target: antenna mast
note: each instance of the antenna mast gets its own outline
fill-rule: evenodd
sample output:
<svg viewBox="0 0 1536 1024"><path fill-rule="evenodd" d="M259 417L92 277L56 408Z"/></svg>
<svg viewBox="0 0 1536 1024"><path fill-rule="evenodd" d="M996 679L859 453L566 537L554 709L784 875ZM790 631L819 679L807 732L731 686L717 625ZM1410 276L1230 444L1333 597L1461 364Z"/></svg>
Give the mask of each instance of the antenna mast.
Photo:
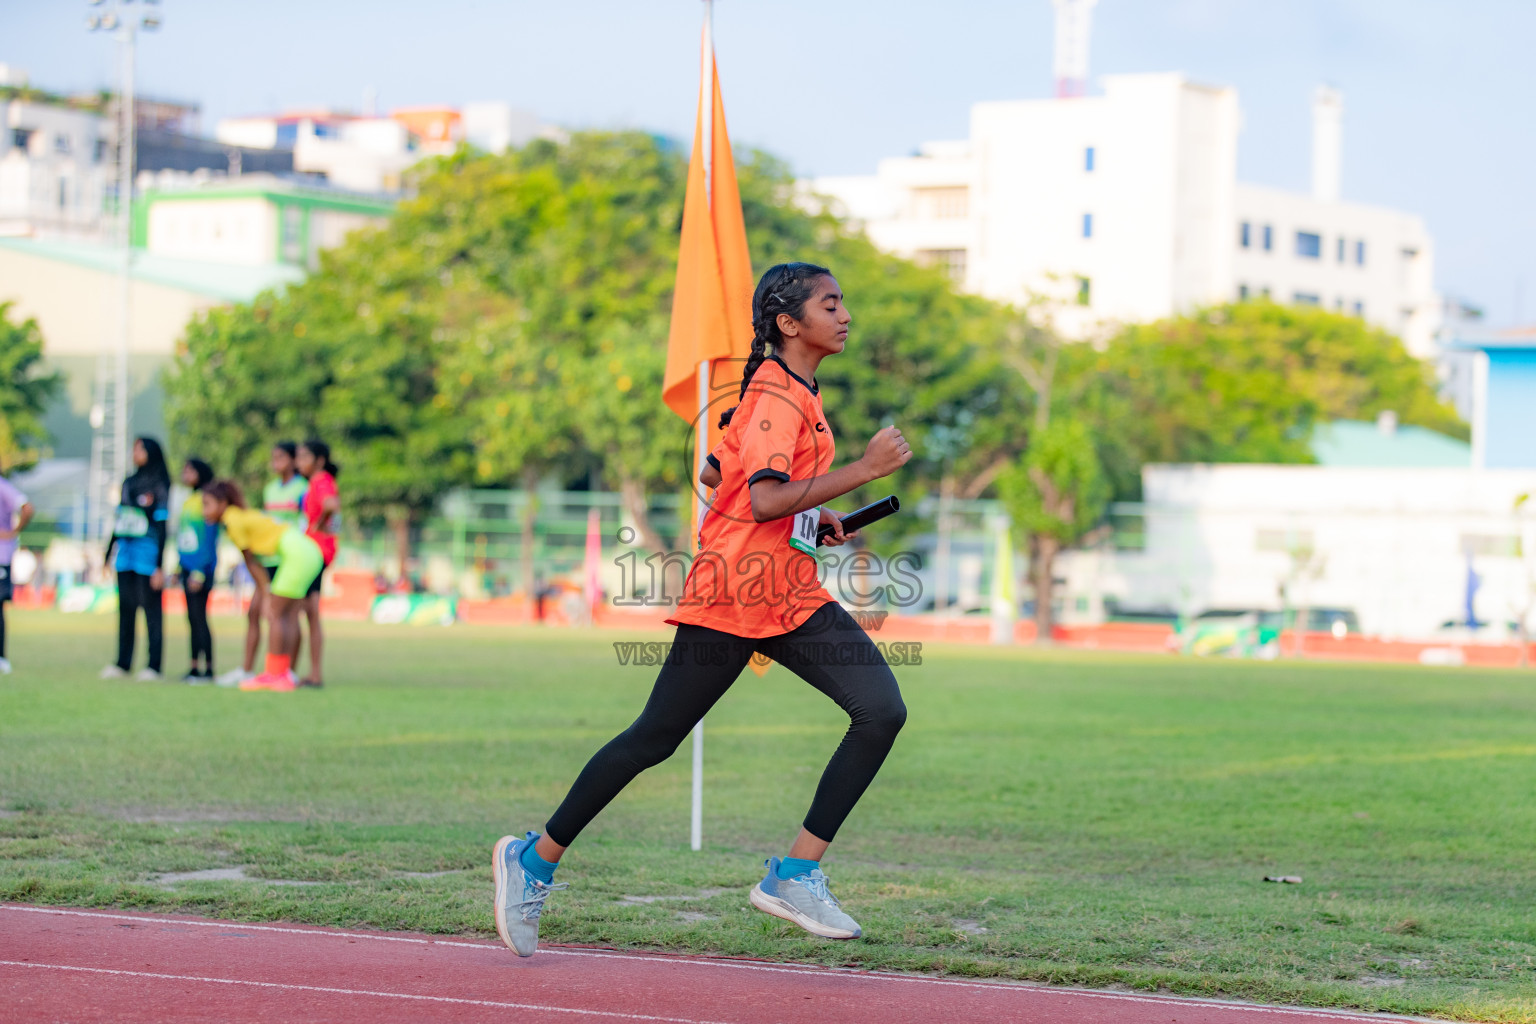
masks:
<svg viewBox="0 0 1536 1024"><path fill-rule="evenodd" d="M1098 0L1052 0L1055 11L1054 72L1057 98L1080 97L1086 95L1089 63L1089 50L1092 10Z"/></svg>

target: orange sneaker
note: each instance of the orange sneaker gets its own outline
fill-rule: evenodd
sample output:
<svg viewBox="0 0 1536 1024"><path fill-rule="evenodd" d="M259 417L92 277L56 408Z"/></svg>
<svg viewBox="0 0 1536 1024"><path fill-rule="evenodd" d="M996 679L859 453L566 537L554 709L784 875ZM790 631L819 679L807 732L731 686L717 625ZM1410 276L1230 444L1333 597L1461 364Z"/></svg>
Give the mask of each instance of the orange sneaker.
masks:
<svg viewBox="0 0 1536 1024"><path fill-rule="evenodd" d="M263 690L279 692L291 692L297 688L297 682L291 671L284 673L278 673L264 672L259 675L240 684L240 690Z"/></svg>

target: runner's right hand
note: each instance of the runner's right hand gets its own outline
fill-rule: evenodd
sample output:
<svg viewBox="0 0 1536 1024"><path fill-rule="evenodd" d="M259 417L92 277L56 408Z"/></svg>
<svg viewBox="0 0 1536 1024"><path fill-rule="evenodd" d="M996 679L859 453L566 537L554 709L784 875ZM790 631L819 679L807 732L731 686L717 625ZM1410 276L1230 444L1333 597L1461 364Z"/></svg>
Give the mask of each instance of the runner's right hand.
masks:
<svg viewBox="0 0 1536 1024"><path fill-rule="evenodd" d="M912 454L910 447L896 426L892 425L881 429L868 443L863 461L878 478L885 477L896 471L910 459Z"/></svg>

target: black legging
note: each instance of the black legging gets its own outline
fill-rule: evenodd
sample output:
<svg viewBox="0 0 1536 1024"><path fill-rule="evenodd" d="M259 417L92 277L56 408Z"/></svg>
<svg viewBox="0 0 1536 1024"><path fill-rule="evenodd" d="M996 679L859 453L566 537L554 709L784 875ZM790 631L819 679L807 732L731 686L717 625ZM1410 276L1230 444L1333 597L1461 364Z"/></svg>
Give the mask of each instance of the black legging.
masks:
<svg viewBox="0 0 1536 1024"><path fill-rule="evenodd" d="M136 614L141 607L144 612L148 645L148 668L158 673L162 669L162 592L151 586L151 576L122 570L117 573L119 600L119 644L117 666L127 672L131 667L134 653Z"/></svg>
<svg viewBox="0 0 1536 1024"><path fill-rule="evenodd" d="M206 578L201 588L194 590L188 587L186 581L187 577L184 573L182 579L190 631L190 653L191 667L195 671L199 668L200 659L210 675L213 668L213 647L207 612L212 580Z"/></svg>
<svg viewBox="0 0 1536 1024"><path fill-rule="evenodd" d="M756 651L768 655L835 701L850 717L850 727L823 773L803 826L817 838L830 842L881 766L906 718L906 709L891 670L865 631L834 601L817 610L805 623L790 633L754 640L694 625L678 626L670 654L638 719L591 758L546 826L550 840L569 847L584 827L642 771L665 760L730 687Z"/></svg>

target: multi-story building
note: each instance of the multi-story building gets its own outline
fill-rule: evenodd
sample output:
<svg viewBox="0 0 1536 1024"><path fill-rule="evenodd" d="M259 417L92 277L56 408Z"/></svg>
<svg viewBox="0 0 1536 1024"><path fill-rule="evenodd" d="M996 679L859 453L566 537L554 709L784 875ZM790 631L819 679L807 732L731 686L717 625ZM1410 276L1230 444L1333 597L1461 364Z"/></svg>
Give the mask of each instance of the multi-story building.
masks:
<svg viewBox="0 0 1536 1024"><path fill-rule="evenodd" d="M1412 214L1339 199L1341 101L1336 91L1320 89L1314 102L1313 185L1310 195L1241 183L1235 175L1240 116L1236 90L1193 82L1179 74L1106 75L1102 96L1064 94L1052 99L977 103L971 110L969 139L923 145L917 155L883 160L873 176L818 178L806 183L808 191L829 199L832 210L861 224L876 244L893 253L945 267L965 289L1019 304L1039 294L1062 302L1057 324L1067 333L1083 336L1109 324L1166 317L1198 306L1260 296L1354 313L1403 337L1411 352L1431 355L1440 308L1432 283L1432 242L1421 219Z"/></svg>
<svg viewBox="0 0 1536 1024"><path fill-rule="evenodd" d="M115 157L110 124L96 111L72 106L48 94L26 88L25 74L0 64L0 235L42 235L97 237L107 225L104 209L108 192L114 180Z"/></svg>
<svg viewBox="0 0 1536 1024"><path fill-rule="evenodd" d="M226 265L257 267L277 264L313 269L318 263L319 251L339 245L351 231L384 223L392 211L393 201L375 195L351 193L331 186L257 174L206 183L199 187L147 191L135 202L134 245L158 256Z"/></svg>
<svg viewBox="0 0 1536 1024"><path fill-rule="evenodd" d="M294 171L320 175L336 186L366 192L391 192L400 190L403 171L425 157L450 153L463 141L495 153L538 137L559 137L558 130L540 123L536 117L502 102L471 103L461 109L443 106L424 106L395 109L387 116L345 114L326 110L289 112L277 115L226 119L218 124L215 135L221 143L248 148L291 151Z"/></svg>

